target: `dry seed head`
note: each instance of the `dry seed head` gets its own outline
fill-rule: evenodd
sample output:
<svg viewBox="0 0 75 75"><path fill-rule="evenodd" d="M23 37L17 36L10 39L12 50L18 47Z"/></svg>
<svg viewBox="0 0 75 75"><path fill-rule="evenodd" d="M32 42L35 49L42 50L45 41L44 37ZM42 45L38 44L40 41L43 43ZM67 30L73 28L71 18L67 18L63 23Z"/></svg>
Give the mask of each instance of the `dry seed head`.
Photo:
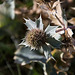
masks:
<svg viewBox="0 0 75 75"><path fill-rule="evenodd" d="M39 48L44 44L46 40L46 36L45 32L39 29L33 29L27 33L26 37L26 41L30 46L35 48Z"/></svg>

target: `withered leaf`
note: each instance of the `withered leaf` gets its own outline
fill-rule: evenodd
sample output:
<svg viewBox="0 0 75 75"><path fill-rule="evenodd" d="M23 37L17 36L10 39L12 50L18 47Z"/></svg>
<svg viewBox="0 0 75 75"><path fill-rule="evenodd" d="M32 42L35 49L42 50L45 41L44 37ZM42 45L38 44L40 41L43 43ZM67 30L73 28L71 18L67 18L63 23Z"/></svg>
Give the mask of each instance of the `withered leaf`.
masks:
<svg viewBox="0 0 75 75"><path fill-rule="evenodd" d="M74 17L69 20L67 21L70 23L74 25L75 25L75 17Z"/></svg>

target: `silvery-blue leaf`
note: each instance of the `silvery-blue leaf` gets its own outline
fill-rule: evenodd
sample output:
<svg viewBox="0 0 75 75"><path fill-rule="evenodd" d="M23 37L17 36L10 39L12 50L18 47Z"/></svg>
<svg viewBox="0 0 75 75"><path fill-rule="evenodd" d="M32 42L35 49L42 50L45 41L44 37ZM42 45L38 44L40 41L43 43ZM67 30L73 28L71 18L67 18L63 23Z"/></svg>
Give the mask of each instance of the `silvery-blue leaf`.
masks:
<svg viewBox="0 0 75 75"><path fill-rule="evenodd" d="M36 28L36 23L30 19L29 20L24 18L25 22L26 21L25 25L27 26L29 30L31 30L35 28Z"/></svg>
<svg viewBox="0 0 75 75"><path fill-rule="evenodd" d="M53 37L57 40L59 40L61 37L61 35L57 33L56 33L51 37Z"/></svg>
<svg viewBox="0 0 75 75"><path fill-rule="evenodd" d="M38 29L43 30L43 24L42 19L40 14L40 17L36 20L37 28L40 28Z"/></svg>
<svg viewBox="0 0 75 75"><path fill-rule="evenodd" d="M51 26L49 24L45 30L46 33L52 35L56 33L57 32L55 32L58 27L59 26Z"/></svg>
<svg viewBox="0 0 75 75"><path fill-rule="evenodd" d="M47 37L47 43L48 43L52 46L56 48L60 48L60 47L62 43L54 38L53 37L49 37L48 39Z"/></svg>
<svg viewBox="0 0 75 75"><path fill-rule="evenodd" d="M22 63L27 64L31 62L41 62L46 63L46 59L44 55L39 52L38 50L30 51L32 49L29 47L21 46L15 53L15 57L14 58L16 63L24 64Z"/></svg>
<svg viewBox="0 0 75 75"><path fill-rule="evenodd" d="M44 54L47 60L48 59L52 57L51 52L51 50L46 44L42 46L44 53Z"/></svg>
<svg viewBox="0 0 75 75"><path fill-rule="evenodd" d="M46 34L48 34L53 37L57 40L61 37L60 34L56 33L56 28L57 30L58 26L51 26L49 24L45 30Z"/></svg>
<svg viewBox="0 0 75 75"><path fill-rule="evenodd" d="M1 13L4 17L4 15L10 17L12 19L16 18L15 17L15 11L14 13L15 5L15 1L13 0L6 0L3 2L4 3L0 5L0 15Z"/></svg>

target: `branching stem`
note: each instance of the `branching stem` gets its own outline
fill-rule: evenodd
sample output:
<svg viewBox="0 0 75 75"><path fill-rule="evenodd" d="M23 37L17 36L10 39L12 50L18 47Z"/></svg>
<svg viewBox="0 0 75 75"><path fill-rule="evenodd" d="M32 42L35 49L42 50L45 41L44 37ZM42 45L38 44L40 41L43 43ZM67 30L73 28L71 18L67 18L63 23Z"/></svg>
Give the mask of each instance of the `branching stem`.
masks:
<svg viewBox="0 0 75 75"><path fill-rule="evenodd" d="M65 29L63 28L60 29L55 31L58 32L68 29L66 27ZM68 28L73 29L75 29L75 26L68 26Z"/></svg>

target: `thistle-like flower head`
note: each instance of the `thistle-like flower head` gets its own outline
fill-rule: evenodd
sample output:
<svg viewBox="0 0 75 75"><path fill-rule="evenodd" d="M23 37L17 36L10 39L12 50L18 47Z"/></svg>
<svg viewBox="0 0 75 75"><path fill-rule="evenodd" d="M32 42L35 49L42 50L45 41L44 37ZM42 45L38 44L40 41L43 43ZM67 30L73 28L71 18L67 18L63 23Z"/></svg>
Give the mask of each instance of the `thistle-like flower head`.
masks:
<svg viewBox="0 0 75 75"><path fill-rule="evenodd" d="M26 42L32 47L36 49L40 48L44 43L45 45L46 39L46 35L44 31L37 28L38 29L33 29L27 33L26 38Z"/></svg>
<svg viewBox="0 0 75 75"><path fill-rule="evenodd" d="M31 47L31 51L33 49L39 50L37 49L41 48L44 44L49 43L50 43L51 40L51 43L53 39L56 40L58 40L60 37L60 35L55 32L58 26L52 26L48 25L48 26L44 31L43 29L43 25L41 16L40 15L39 19L37 19L34 23L33 21L29 19L30 20L25 19L26 21L25 25L27 26L29 31L27 33L25 39L23 39L23 41L19 44L22 45L23 45ZM53 38L52 39L52 40L49 39ZM58 44L58 46L59 46L59 45Z"/></svg>

